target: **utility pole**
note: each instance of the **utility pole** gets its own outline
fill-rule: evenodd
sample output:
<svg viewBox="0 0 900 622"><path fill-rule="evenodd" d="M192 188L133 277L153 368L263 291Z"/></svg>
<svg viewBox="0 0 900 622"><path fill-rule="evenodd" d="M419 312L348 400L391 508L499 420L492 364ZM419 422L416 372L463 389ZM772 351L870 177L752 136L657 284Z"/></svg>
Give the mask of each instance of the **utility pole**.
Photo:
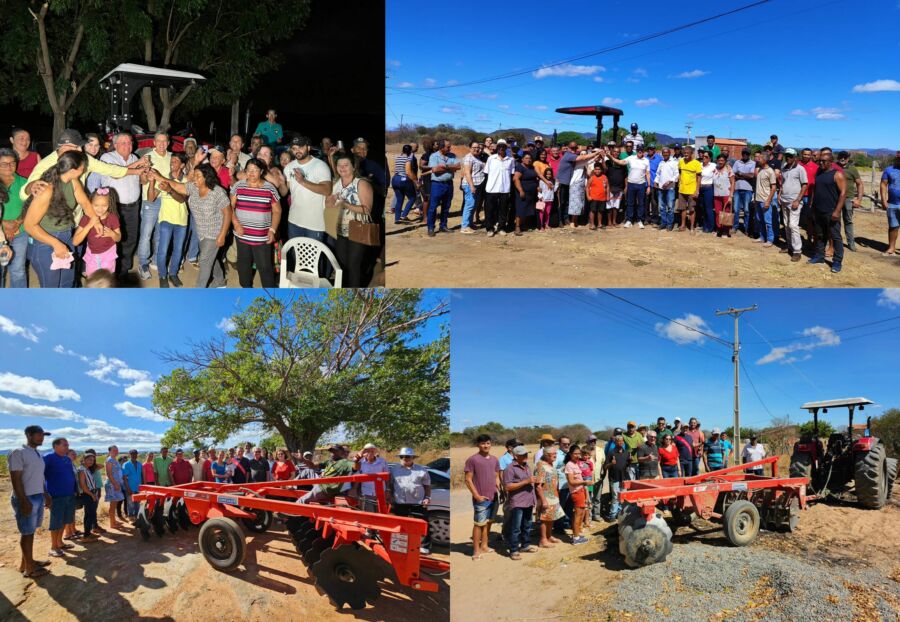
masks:
<svg viewBox="0 0 900 622"><path fill-rule="evenodd" d="M685 127L687 135L687 144L688 144L692 145L691 138L691 132L694 124L691 122L686 122Z"/></svg>
<svg viewBox="0 0 900 622"><path fill-rule="evenodd" d="M739 458L741 450L740 439L739 375L740 363L739 318L744 313L758 310L758 304L751 307L736 309L732 307L724 311L716 311L717 316L731 315L734 319L734 337L733 348L734 386L733 421L734 437L734 444L733 451L736 458L735 464L739 464Z"/></svg>

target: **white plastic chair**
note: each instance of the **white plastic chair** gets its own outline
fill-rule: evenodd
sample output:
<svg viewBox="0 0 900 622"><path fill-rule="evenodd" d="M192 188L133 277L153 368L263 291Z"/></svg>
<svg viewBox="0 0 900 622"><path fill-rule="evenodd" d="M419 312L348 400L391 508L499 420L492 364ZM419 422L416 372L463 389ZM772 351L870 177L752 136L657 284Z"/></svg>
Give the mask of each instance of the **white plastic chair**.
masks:
<svg viewBox="0 0 900 622"><path fill-rule="evenodd" d="M340 288L342 284L342 270L332 251L324 244L314 239L303 237L298 237L288 240L283 246L281 252L280 288ZM327 279L318 276L318 269L321 255L325 255L335 270L334 285ZM289 273L287 269L287 261L288 255L292 250L295 256L295 271Z"/></svg>

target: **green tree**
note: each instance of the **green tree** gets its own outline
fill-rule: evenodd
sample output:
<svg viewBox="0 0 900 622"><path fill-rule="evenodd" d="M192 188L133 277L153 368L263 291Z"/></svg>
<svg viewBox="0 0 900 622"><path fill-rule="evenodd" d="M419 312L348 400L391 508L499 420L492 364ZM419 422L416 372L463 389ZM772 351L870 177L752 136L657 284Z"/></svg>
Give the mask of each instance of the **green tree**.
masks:
<svg viewBox="0 0 900 622"><path fill-rule="evenodd" d="M883 441L890 456L900 458L900 409L896 408L891 408L886 411L879 417L871 419L873 436L877 437Z"/></svg>
<svg viewBox="0 0 900 622"><path fill-rule="evenodd" d="M829 422L819 419L818 426L818 434L819 438L827 439L831 434L835 433L835 430ZM801 436L806 435L812 436L814 432L814 422L810 420L805 423L801 424L798 431Z"/></svg>
<svg viewBox="0 0 900 622"><path fill-rule="evenodd" d="M302 294L289 298L259 297L232 319L235 325L225 336L196 343L184 352L164 352L161 357L176 367L157 382L152 400L156 410L174 422L164 440L171 444L202 438L218 443L250 424L262 425L266 434L279 433L289 450L313 450L320 436L337 429L346 440L375 439L388 449L401 444L417 445L441 436L447 442L449 395L449 336L445 325L439 338L424 343L419 332L426 322L449 313L446 301L425 305L421 290L331 290L319 301Z"/></svg>
<svg viewBox="0 0 900 622"><path fill-rule="evenodd" d="M561 145L567 145L571 142L574 141L580 144L584 144L590 140L586 138L580 133L572 131L564 131L557 134L557 142Z"/></svg>

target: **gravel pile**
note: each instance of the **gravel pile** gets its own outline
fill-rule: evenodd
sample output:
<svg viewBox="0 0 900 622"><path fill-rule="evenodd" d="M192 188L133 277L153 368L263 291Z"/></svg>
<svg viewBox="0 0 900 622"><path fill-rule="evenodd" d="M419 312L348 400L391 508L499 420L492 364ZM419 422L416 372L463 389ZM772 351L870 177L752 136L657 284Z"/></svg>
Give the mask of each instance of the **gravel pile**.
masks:
<svg viewBox="0 0 900 622"><path fill-rule="evenodd" d="M696 544L678 545L665 562L632 570L624 570L611 598L604 598L604 608L610 611L630 612L637 619L663 618L668 622L719 620L734 622L765 620L769 622L879 620L894 622L900 620L900 583L871 570L852 570L836 567L819 567L758 547L739 548Z"/></svg>

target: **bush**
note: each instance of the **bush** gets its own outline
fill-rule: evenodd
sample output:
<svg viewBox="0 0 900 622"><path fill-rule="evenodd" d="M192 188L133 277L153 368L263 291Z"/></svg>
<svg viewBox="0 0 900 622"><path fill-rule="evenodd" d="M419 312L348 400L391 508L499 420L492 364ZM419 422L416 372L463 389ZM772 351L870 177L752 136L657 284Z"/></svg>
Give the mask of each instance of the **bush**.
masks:
<svg viewBox="0 0 900 622"><path fill-rule="evenodd" d="M892 408L884 412L882 416L871 419L873 437L874 435L883 441L890 456L900 458L900 409Z"/></svg>
<svg viewBox="0 0 900 622"><path fill-rule="evenodd" d="M830 435L835 433L835 430L831 424L827 421L819 420L819 430L818 434L819 438L827 439ZM812 436L814 432L814 422L811 420L799 426L799 433L801 436L809 434L808 435Z"/></svg>

